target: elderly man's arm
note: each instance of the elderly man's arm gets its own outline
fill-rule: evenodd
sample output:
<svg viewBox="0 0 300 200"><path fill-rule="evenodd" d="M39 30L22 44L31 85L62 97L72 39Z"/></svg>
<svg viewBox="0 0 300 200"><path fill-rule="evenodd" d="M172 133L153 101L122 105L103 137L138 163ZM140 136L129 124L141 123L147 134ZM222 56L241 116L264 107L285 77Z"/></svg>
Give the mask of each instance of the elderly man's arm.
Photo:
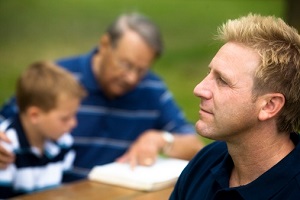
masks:
<svg viewBox="0 0 300 200"><path fill-rule="evenodd" d="M171 144L164 136L164 131L151 130L146 131L134 142L126 153L117 159L118 162L126 162L130 163L132 167L139 165L152 165L155 161L158 155L162 153L169 157L178 158L182 159L189 160L200 150L205 146L203 141L200 139L196 133L188 134L178 134L174 133L172 134L173 138Z"/></svg>

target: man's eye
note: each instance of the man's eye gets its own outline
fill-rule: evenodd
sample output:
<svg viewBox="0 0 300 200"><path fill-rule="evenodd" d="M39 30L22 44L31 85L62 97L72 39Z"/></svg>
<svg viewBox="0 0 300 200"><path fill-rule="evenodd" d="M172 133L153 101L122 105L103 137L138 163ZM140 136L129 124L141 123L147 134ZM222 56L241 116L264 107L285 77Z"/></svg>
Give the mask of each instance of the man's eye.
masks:
<svg viewBox="0 0 300 200"><path fill-rule="evenodd" d="M223 85L227 85L227 82L223 79L220 77L218 77L217 80L218 83Z"/></svg>
<svg viewBox="0 0 300 200"><path fill-rule="evenodd" d="M128 70L130 70L132 65L128 62L123 60L121 62L120 60L120 65L123 69Z"/></svg>

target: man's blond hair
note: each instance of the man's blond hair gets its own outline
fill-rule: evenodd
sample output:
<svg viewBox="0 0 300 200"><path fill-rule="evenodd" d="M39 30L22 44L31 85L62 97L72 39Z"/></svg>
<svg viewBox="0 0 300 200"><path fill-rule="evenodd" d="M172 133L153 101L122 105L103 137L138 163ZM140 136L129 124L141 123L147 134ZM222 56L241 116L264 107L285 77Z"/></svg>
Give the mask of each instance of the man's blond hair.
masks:
<svg viewBox="0 0 300 200"><path fill-rule="evenodd" d="M300 37L296 29L287 25L282 19L271 16L263 16L255 14L249 14L249 15L233 20L229 20L218 29L218 34L217 38L225 42L237 42L249 47L257 51L261 58L261 64L257 69L254 76L254 81L253 94L256 96L270 92L282 93L285 97L285 104L278 117L277 126L279 131L297 131L300 127Z"/></svg>

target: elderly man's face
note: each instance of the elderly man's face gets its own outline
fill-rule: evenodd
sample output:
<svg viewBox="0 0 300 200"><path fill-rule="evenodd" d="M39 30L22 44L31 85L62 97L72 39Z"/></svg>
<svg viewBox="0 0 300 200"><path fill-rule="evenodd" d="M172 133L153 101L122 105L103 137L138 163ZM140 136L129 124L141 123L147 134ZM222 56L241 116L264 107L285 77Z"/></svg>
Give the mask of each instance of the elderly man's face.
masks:
<svg viewBox="0 0 300 200"><path fill-rule="evenodd" d="M110 44L104 47L101 47L100 52L103 51L101 61L98 67L100 68L97 77L101 87L105 91L106 95L112 98L118 96L120 96L133 89L134 89L141 79L142 79L149 69L155 57L155 53L153 49L146 43L144 41L139 35L132 31L127 31L120 39L115 48Z"/></svg>

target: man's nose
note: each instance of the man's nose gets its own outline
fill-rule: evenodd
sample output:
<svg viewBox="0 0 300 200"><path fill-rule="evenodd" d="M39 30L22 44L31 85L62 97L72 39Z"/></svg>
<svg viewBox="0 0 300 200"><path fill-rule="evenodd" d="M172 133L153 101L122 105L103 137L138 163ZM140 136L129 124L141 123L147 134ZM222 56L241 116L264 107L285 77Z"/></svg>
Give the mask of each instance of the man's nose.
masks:
<svg viewBox="0 0 300 200"><path fill-rule="evenodd" d="M125 79L127 83L131 85L135 85L140 79L140 77L136 71L132 70L131 70L127 72L125 76Z"/></svg>
<svg viewBox="0 0 300 200"><path fill-rule="evenodd" d="M195 96L202 98L206 98L207 99L211 98L212 94L211 89L211 84L208 78L206 76L203 80L196 85L193 92Z"/></svg>

